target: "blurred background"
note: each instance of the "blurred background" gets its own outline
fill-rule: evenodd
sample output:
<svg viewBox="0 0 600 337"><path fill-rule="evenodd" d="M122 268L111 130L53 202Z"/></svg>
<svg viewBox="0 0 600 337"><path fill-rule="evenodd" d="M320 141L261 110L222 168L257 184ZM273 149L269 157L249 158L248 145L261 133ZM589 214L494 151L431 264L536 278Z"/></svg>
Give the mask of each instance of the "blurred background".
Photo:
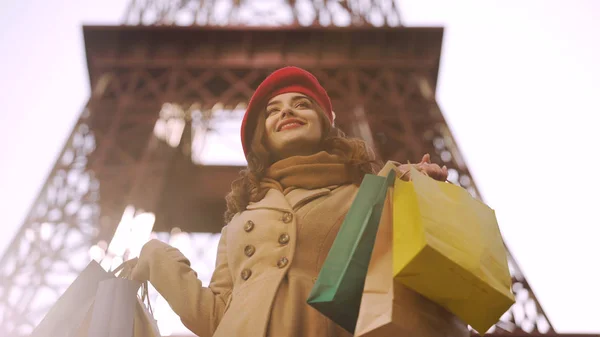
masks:
<svg viewBox="0 0 600 337"><path fill-rule="evenodd" d="M153 236L181 248L206 283L214 266L218 221L211 213L211 224L203 226L204 212L213 207L175 201L186 177L170 180L169 172L194 174L194 185L206 192L193 201L222 197L229 187L227 179L245 164L238 135L244 95L265 77L262 73L217 71L225 80L193 84L197 94L185 94L182 101L149 102L170 95L130 94L136 104L118 98L143 87L134 81L156 82L154 93L168 83L169 67L161 73L143 61L118 64L119 56L155 57L155 64L177 61L177 53L168 53L169 45L235 46L224 50L241 55L236 67L244 63L243 42L256 43L255 52L262 44L260 31L245 34L201 31L195 41L192 31L131 31L116 33L117 29L88 29L84 40L83 26L138 25L136 14L155 11L142 24L154 24L169 6L188 6L195 1L63 1L5 0L0 3L1 97L5 107L0 114L0 210L3 233L0 237L0 326L1 336L25 335L91 258L108 268L138 253L144 242ZM422 121L423 150L453 169L451 177L494 208L508 249L519 304L502 319L507 323L497 329L528 332L599 333L600 293L598 192L600 188L598 142L600 57L600 1L592 0L466 1L417 0L387 1L325 1L298 1L299 28L311 24L324 29L352 25L367 27L398 55L385 66L405 69L409 62L423 71L422 81L407 75L406 87L420 85L412 114L417 114L419 101L437 111L433 122ZM365 101L360 110L371 123L371 131L361 131L359 114L346 99L344 89L334 89L334 107L346 132L369 138L382 156L404 161L420 153L383 151L392 144L394 130L376 132L373 120L388 110ZM238 21L216 20L222 28L244 25L289 26L295 13L284 0L241 1ZM155 291L156 315L163 335L189 334ZM248 87L222 101L206 99L224 94L225 89L203 95L201 86L231 86L236 80ZM237 2L220 0L213 10L217 18L226 18ZM264 74L281 62L276 48L265 54ZM316 2L324 6L334 19L310 19ZM351 23L340 4L348 4L367 19ZM145 74L119 83L115 79L130 75L125 68L150 68ZM293 29L274 35L294 52ZM316 63L323 77L344 78L343 72ZM167 201L159 195L135 204L136 197L158 189L170 197ZM129 175L109 168L112 159L129 165ZM310 48L295 58L301 64L310 64ZM349 39L352 48L361 49L360 34ZM119 126L109 126L123 116L134 116ZM196 69L186 75L189 81L204 74ZM378 2L384 15L368 15ZM365 70L363 75L375 83L379 75ZM129 159L110 157L119 151L131 154ZM115 186L103 191L102 180L115 182ZM413 27L444 27L438 30L409 30ZM211 63L199 63L193 66L211 71ZM168 210L183 210L182 220ZM39 288L26 285L39 279ZM175 22L184 27L190 18ZM397 13L399 21L384 13ZM314 40L320 31L308 33ZM363 41L371 49L374 42ZM250 69L260 63L248 63Z"/></svg>

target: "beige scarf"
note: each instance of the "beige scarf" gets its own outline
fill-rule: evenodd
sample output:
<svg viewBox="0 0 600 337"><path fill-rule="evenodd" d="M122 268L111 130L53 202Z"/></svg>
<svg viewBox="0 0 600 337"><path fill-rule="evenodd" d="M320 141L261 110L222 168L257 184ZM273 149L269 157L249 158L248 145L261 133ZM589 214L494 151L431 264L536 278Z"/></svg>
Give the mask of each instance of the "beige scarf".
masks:
<svg viewBox="0 0 600 337"><path fill-rule="evenodd" d="M308 189L313 189L324 188L343 185L352 183L352 168L348 165L346 165L340 156L331 154L325 151L322 151L309 156L295 156L280 160L271 165L267 170L265 176L261 181L260 185L262 198L270 188L276 189L286 194L297 188Z"/></svg>

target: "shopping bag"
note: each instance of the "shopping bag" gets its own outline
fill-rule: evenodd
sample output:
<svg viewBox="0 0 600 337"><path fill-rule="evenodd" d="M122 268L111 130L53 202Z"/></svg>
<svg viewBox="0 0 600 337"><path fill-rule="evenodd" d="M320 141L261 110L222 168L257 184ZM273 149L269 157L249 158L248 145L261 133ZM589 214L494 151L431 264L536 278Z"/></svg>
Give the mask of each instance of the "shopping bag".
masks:
<svg viewBox="0 0 600 337"><path fill-rule="evenodd" d="M141 284L143 287L143 291L147 297L147 283L144 284L124 278L115 278L100 282L96 295L93 307L88 317L88 329L85 337L161 337L156 322L137 294Z"/></svg>
<svg viewBox="0 0 600 337"><path fill-rule="evenodd" d="M102 281L109 279L114 278L114 275L106 271L95 261L91 261L88 265L73 282L51 308L43 319L33 330L31 337L64 336L73 336L78 330L85 319L86 315L93 303L98 285Z"/></svg>
<svg viewBox="0 0 600 337"><path fill-rule="evenodd" d="M122 278L129 277L135 261L131 260L124 263L111 272L107 272L95 261L91 261L57 301L42 320L34 329L31 335L33 337L53 337L57 336L70 337L88 337L90 327L97 300L102 301L106 293L106 285L99 287L106 281L115 280L116 275ZM141 299L134 292L136 304L134 314L134 324L133 337L160 337L156 323L151 314L143 304ZM147 284L143 283L143 290L147 295ZM100 294L98 298L98 289L103 289Z"/></svg>
<svg viewBox="0 0 600 337"><path fill-rule="evenodd" d="M506 251L498 226L494 211L486 205L472 197L467 191L459 186L448 183L436 181L412 168L411 173L411 181L407 182L397 179L394 188L394 199L393 240L394 251L393 272L396 280L449 310L482 334L495 324L515 301L510 289L512 282L508 267Z"/></svg>
<svg viewBox="0 0 600 337"><path fill-rule="evenodd" d="M134 333L133 334L134 337L161 337L158 327L157 322L154 318L150 310L149 311L150 306L146 307L141 299L138 296L137 300L137 304L135 308Z"/></svg>
<svg viewBox="0 0 600 337"><path fill-rule="evenodd" d="M135 307L137 303L137 293L141 283L121 278L113 278L99 283L89 325L87 337L133 337Z"/></svg>
<svg viewBox="0 0 600 337"><path fill-rule="evenodd" d="M386 176L366 175L325 260L307 301L310 305L348 331L353 333L357 318L368 265L373 247L382 210L388 191L392 188L396 172L392 171Z"/></svg>
<svg viewBox="0 0 600 337"><path fill-rule="evenodd" d="M368 269L355 332L355 336L366 337L444 337L448 336L457 337L468 337L469 333L466 324L445 309L398 282L394 280L392 268L393 261L392 216L393 200L389 197L385 203L371 258Z"/></svg>

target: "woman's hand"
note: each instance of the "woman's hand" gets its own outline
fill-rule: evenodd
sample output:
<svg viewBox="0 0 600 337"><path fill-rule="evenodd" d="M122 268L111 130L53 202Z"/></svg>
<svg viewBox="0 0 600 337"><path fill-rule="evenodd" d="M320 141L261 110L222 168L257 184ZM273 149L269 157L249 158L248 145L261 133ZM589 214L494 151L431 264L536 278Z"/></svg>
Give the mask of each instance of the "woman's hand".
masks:
<svg viewBox="0 0 600 337"><path fill-rule="evenodd" d="M411 166L419 171L424 173L430 177L436 180L441 181L446 181L448 174L448 170L446 166L441 167L437 164L431 163L430 154L425 154L422 159L420 163L416 164L403 164L398 167L399 174L398 175L402 180L406 181L410 181L410 170Z"/></svg>
<svg viewBox="0 0 600 337"><path fill-rule="evenodd" d="M134 258L123 262L119 267L112 272L119 275L117 277L129 279L133 279L132 277L134 269L135 269L138 263L138 258Z"/></svg>

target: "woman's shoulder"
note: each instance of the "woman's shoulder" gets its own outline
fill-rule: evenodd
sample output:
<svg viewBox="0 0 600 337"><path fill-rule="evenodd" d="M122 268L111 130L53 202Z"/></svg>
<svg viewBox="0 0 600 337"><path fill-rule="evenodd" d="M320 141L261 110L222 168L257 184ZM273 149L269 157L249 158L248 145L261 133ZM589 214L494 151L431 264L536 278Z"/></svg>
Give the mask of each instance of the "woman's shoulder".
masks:
<svg viewBox="0 0 600 337"><path fill-rule="evenodd" d="M346 210L353 201L358 191L359 186L352 184L344 184L330 189L330 192L318 199L314 200L317 205L319 209L323 209L328 212L332 212L335 213Z"/></svg>
<svg viewBox="0 0 600 337"><path fill-rule="evenodd" d="M354 194L358 191L359 187L358 185L354 184L346 184L337 187L331 190L332 197L334 195L339 195Z"/></svg>

